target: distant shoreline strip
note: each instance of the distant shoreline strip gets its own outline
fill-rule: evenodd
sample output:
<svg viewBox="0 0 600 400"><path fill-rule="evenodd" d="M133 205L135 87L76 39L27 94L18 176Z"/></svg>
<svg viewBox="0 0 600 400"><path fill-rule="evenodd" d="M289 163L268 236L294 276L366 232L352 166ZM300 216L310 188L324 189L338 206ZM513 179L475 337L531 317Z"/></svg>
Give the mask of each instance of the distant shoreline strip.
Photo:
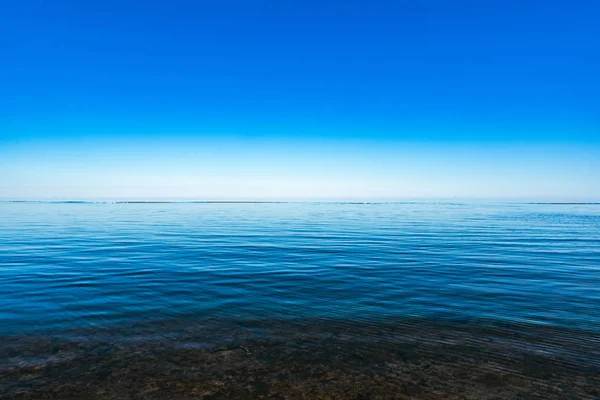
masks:
<svg viewBox="0 0 600 400"><path fill-rule="evenodd" d="M55 201L49 200L0 200L0 203L20 203L43 204L279 204L302 203L320 203L343 204L436 204L455 204L453 203L426 201L413 202L407 201L374 202L328 201L253 201L249 200L245 201L225 200L184 201L147 201L139 200L97 201L67 200L63 201L59 200ZM514 202L510 202L506 204L548 205L600 205L600 202Z"/></svg>
<svg viewBox="0 0 600 400"><path fill-rule="evenodd" d="M543 205L600 205L600 202L538 202L534 203L528 203L526 204Z"/></svg>
<svg viewBox="0 0 600 400"><path fill-rule="evenodd" d="M287 203L280 201L54 201L15 200L6 202L11 203L38 203L42 204L46 203L51 204L206 204L204 203L211 204L270 204Z"/></svg>

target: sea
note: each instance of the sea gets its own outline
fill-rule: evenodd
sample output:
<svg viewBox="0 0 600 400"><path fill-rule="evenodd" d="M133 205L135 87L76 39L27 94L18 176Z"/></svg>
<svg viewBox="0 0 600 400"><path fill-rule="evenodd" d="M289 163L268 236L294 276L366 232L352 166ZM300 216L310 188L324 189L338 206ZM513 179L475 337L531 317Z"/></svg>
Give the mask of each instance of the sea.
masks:
<svg viewBox="0 0 600 400"><path fill-rule="evenodd" d="M148 398L397 399L600 399L600 204L471 201L357 202L266 202L4 201L0 203L0 398Z"/></svg>

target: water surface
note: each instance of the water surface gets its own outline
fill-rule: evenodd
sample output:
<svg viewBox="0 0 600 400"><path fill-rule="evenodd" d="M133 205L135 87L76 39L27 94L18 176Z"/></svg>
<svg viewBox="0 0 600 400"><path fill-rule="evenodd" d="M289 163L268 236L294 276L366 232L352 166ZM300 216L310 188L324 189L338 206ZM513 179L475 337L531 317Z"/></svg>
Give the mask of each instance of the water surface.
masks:
<svg viewBox="0 0 600 400"><path fill-rule="evenodd" d="M17 369L70 363L90 357L90 347L81 347L84 342L114 346L119 343L121 352L162 340L192 351L241 351L234 358L253 353L244 343L263 346L264 365L280 365L272 350L301 342L312 355L326 350L329 359L349 356L364 345L360 369L369 366L387 382L400 378L402 372L382 373L387 364L404 365L401 360L379 360L377 351L404 348L421 349L420 358L480 351L472 363L443 361L464 368L494 361L506 370L510 351L518 351L521 357L546 355L573 369L597 367L600 324L600 205L560 204L428 202L359 204L345 203L117 203L5 202L0 207L0 333L6 344L0 346L0 370L9 375ZM222 398L288 394L274 377L269 391L220 393ZM463 387L460 395L481 398L481 394ZM49 342L57 339L62 352L59 358ZM34 380L26 386L42 390L47 385ZM311 392L314 396L329 393L320 385ZM143 354L157 354L156 347L143 347ZM588 388L572 398L595 395ZM9 394L17 396L22 387L11 386ZM204 389L204 396L216 396L214 389ZM420 393L421 398L438 393L433 390ZM300 391L290 398L311 397ZM340 341L332 349L328 340ZM206 365L219 364L211 358Z"/></svg>

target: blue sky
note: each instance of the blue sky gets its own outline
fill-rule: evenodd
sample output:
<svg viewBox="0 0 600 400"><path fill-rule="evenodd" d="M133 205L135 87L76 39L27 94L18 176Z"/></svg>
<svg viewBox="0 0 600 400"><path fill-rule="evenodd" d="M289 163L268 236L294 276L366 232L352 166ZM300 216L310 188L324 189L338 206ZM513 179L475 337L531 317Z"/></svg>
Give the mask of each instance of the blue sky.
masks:
<svg viewBox="0 0 600 400"><path fill-rule="evenodd" d="M395 1L85 1L1 1L3 11L0 18L0 198L85 198L305 199L386 199L455 197L600 200L600 3L593 1L453 1L431 0Z"/></svg>

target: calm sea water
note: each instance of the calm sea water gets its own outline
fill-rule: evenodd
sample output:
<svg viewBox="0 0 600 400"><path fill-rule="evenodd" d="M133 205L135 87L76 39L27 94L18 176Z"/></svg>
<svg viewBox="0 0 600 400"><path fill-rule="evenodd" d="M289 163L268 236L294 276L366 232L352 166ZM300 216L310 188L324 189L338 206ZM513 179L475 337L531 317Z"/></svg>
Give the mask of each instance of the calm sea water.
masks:
<svg viewBox="0 0 600 400"><path fill-rule="evenodd" d="M476 399L597 400L600 396L600 205L477 203L276 203L242 204L207 203L121 204L67 203L4 203L0 204L0 398L115 399L407 399Z"/></svg>
<svg viewBox="0 0 600 400"><path fill-rule="evenodd" d="M351 204L343 203L214 204L138 204L0 203L0 335L50 331L73 328L99 327L147 321L213 318L258 320L265 319L315 318L376 323L395 318L414 317L451 321L509 322L557 326L592 331L600 330L600 205L576 205L450 203L418 203Z"/></svg>

